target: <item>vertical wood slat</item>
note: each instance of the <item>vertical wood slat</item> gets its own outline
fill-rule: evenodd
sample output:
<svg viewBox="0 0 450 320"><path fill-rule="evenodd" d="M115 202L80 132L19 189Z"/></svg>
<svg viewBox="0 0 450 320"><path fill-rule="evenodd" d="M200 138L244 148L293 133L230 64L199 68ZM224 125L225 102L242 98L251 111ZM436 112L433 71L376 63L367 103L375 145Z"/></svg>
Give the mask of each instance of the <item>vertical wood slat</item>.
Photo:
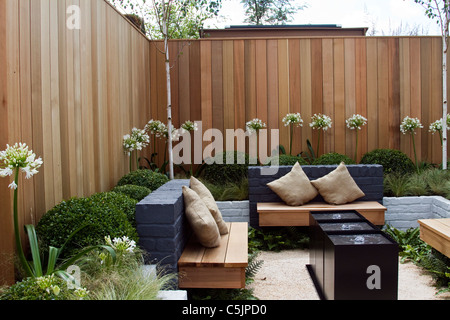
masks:
<svg viewBox="0 0 450 320"><path fill-rule="evenodd" d="M0 149L4 150L7 144L12 145L17 142L25 142L45 163L31 180L25 180L22 173L19 183L19 219L21 224L37 223L43 214L60 201L75 196L88 196L95 192L110 190L128 169L128 160L122 149L122 138L133 126L142 127L146 119L139 114L147 114L150 107L149 92L150 78L143 68L149 69L149 40L133 29L130 23L105 1L77 0L0 0L0 64L5 67L0 70ZM10 262L14 249L12 221L12 192L2 192L0 198L0 242L1 268L0 282L12 283L14 279ZM70 30L66 24L68 16L67 9L71 4L81 8L81 29ZM0 179L0 188L8 191L9 178ZM121 48L122 40L126 45Z"/></svg>

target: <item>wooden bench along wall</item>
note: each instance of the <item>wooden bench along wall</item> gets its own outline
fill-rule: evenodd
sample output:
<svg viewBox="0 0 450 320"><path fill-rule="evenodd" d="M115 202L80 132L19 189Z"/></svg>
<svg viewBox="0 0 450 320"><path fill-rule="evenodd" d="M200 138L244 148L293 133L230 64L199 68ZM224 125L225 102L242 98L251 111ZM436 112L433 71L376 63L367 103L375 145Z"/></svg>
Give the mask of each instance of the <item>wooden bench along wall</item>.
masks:
<svg viewBox="0 0 450 320"><path fill-rule="evenodd" d="M245 270L248 265L248 224L244 222L235 222L233 223L227 223L229 229L229 233L221 236L221 241L219 247L213 248L206 248L199 244L194 235L190 240L178 262L179 272L179 288L245 288Z"/></svg>
<svg viewBox="0 0 450 320"><path fill-rule="evenodd" d="M213 248L205 248L198 243L190 227L184 212L184 202L182 192L182 186L189 186L189 180L175 180L170 181L153 192L136 205L136 217L137 229L140 239L140 246L149 254L146 263L159 264L167 270L179 273L178 288L245 288L245 270L248 265L248 222L228 222L229 233L222 236L220 246Z"/></svg>
<svg viewBox="0 0 450 320"><path fill-rule="evenodd" d="M380 165L348 165L347 167L351 175L359 187L365 194L365 196L352 203L343 205L332 205L325 203L323 199L320 195L305 205L292 207L285 204L266 184L281 177L290 172L293 166L280 166L278 172L273 175L262 175L260 167L250 167L248 172L249 180L250 224L254 228L266 226L309 226L309 212L323 210L356 210L371 222L376 225L383 225L386 208L382 205L383 197L383 167ZM324 176L337 168L337 165L322 165L318 166L302 166L302 168L311 181Z"/></svg>
<svg viewBox="0 0 450 320"><path fill-rule="evenodd" d="M443 254L450 258L450 219L423 219L418 221L420 225L420 238L434 248Z"/></svg>

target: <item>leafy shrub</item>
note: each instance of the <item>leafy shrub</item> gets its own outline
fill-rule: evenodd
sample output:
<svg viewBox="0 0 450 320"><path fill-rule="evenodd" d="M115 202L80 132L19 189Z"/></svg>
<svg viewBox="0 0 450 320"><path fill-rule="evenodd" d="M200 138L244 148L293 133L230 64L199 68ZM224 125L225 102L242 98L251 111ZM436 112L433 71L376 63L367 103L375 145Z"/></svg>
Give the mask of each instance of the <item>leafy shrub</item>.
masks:
<svg viewBox="0 0 450 320"><path fill-rule="evenodd" d="M405 174L410 173L416 170L415 166L411 159L405 154L399 150L391 149L376 149L365 154L362 158L360 162L362 164L378 164L383 165L384 173L388 173L395 172L401 174Z"/></svg>
<svg viewBox="0 0 450 320"><path fill-rule="evenodd" d="M134 213L136 201L122 194L112 192L96 194L89 198L74 198L62 202L43 215L36 228L37 235L41 242L44 249L50 246L60 248L74 231L84 226L65 246L64 257L72 256L79 249L88 246L102 244L105 236L111 236L111 238L126 236L137 241L137 232L130 221L134 219Z"/></svg>
<svg viewBox="0 0 450 320"><path fill-rule="evenodd" d="M0 295L0 300L68 300L75 299L75 294L73 290L69 290L67 286L67 282L60 278L54 275L42 277L30 277L16 283L8 288L4 293Z"/></svg>
<svg viewBox="0 0 450 320"><path fill-rule="evenodd" d="M131 198L135 200L140 201L150 194L152 192L149 188L141 186L135 185L123 185L121 186L117 186L111 191L118 193L124 194Z"/></svg>
<svg viewBox="0 0 450 320"><path fill-rule="evenodd" d="M309 237L306 228L292 227L284 227L274 228L276 227L258 229L250 228L249 231L249 252L254 252L260 250L278 252L282 250L301 248L303 249L309 246Z"/></svg>
<svg viewBox="0 0 450 320"><path fill-rule="evenodd" d="M98 193L91 196L91 200L95 203L99 203L103 204L107 202L115 206L120 210L124 212L128 220L134 228L135 224L135 211L136 205L138 201L122 193L112 192L104 192L102 193Z"/></svg>
<svg viewBox="0 0 450 320"><path fill-rule="evenodd" d="M449 198L450 194L450 171L446 171L434 168L433 168L418 172L420 173L415 172L408 174L401 174L394 172L385 175L384 180L384 191L386 196L393 196L397 197L408 196L417 196L438 195Z"/></svg>
<svg viewBox="0 0 450 320"><path fill-rule="evenodd" d="M213 196L216 201L240 201L249 199L248 186L248 178L244 178L239 182L234 183L218 184L214 184L210 182L201 179L202 183L206 186Z"/></svg>
<svg viewBox="0 0 450 320"><path fill-rule="evenodd" d="M327 153L329 154L324 154L315 160L314 159L313 165L338 165L342 162L343 162L348 165L351 164L355 164L355 161L348 157L348 156L337 153Z"/></svg>
<svg viewBox="0 0 450 320"><path fill-rule="evenodd" d="M307 161L302 157L300 156L295 156L284 154L280 154L279 157L279 164L280 166L287 165L295 165L296 162L299 162L300 165L308 165ZM268 165L272 164L270 163L272 162L268 162Z"/></svg>
<svg viewBox="0 0 450 320"><path fill-rule="evenodd" d="M220 153L213 158L217 160L214 163L206 165L205 169L205 174L204 178L210 182L215 184L238 183L244 178L248 176L249 157L248 154L236 151L232 152L230 151ZM233 159L233 163L227 162L227 154L230 158L232 154ZM223 164L219 164L217 163L220 158L223 162Z"/></svg>
<svg viewBox="0 0 450 320"><path fill-rule="evenodd" d="M400 174L393 172L395 173L386 174L383 181L384 183L384 193L386 196L401 197L409 195L409 176L407 175Z"/></svg>
<svg viewBox="0 0 450 320"><path fill-rule="evenodd" d="M117 186L132 185L142 186L154 191L169 181L168 177L160 173L145 169L133 171L127 174L120 179Z"/></svg>

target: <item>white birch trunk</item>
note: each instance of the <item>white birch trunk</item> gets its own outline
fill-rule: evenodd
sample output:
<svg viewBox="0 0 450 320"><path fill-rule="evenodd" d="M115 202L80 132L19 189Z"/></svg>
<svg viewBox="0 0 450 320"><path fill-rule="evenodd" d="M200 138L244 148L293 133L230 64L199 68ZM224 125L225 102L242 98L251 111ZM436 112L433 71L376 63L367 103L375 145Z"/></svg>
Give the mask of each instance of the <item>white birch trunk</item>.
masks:
<svg viewBox="0 0 450 320"><path fill-rule="evenodd" d="M168 142L169 164L169 176L172 181L174 179L173 158L172 127L171 100L171 88L170 65L170 59L168 41L167 14L166 12L162 22L163 26L164 41L165 59L166 72L167 102L167 106L168 128Z"/></svg>
<svg viewBox="0 0 450 320"><path fill-rule="evenodd" d="M447 112L448 107L447 104L447 52L448 48L447 39L448 30L447 27L443 36L443 114L442 133L443 137L442 154L442 167L445 171L447 168Z"/></svg>

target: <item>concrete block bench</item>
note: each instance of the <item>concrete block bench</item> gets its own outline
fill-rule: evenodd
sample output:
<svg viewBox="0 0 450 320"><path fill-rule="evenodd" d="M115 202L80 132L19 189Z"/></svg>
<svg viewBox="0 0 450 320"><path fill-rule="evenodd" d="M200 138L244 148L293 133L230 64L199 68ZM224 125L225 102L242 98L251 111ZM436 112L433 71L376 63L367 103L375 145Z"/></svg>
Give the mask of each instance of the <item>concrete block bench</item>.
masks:
<svg viewBox="0 0 450 320"><path fill-rule="evenodd" d="M253 228L257 228L265 226L309 226L309 213L312 211L335 210L356 210L372 223L376 225L383 225L386 208L382 205L383 201L383 167L380 165L348 165L347 168L350 174L358 186L365 194L365 196L352 203L343 205L331 205L324 202L323 198L319 195L310 202L302 206L289 206L284 203L281 198L267 186L267 183L278 179L291 171L292 166L280 166L278 172L272 175L263 175L261 172L261 167L252 166L248 168L250 215L250 224ZM317 166L302 166L303 170L310 180L321 178L337 168L337 165L319 165Z"/></svg>

